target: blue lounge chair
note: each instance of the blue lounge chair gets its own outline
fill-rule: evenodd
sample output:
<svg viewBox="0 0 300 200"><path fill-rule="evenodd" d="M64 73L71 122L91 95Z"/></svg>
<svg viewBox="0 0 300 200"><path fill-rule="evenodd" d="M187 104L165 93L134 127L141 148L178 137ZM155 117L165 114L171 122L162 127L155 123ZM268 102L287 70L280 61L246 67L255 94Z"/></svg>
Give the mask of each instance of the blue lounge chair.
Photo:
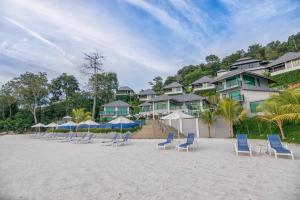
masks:
<svg viewBox="0 0 300 200"><path fill-rule="evenodd" d="M286 155L291 156L291 157L294 161L294 155L292 151L288 149L287 145L283 146L283 145L279 136L279 135L274 134L270 134L269 136L268 134L268 149L270 150L269 153L271 156L272 152L273 152L275 156L276 160L277 159L277 155Z"/></svg>
<svg viewBox="0 0 300 200"><path fill-rule="evenodd" d="M76 135L75 133L69 133L68 137L66 139L62 140L59 141L61 142L69 142L74 141L74 139Z"/></svg>
<svg viewBox="0 0 300 200"><path fill-rule="evenodd" d="M167 145L168 145L172 144L174 137L174 133L170 132L168 135L168 136L165 142L164 142L157 144L157 147L158 149L161 148L165 149Z"/></svg>
<svg viewBox="0 0 300 200"><path fill-rule="evenodd" d="M128 143L129 137L129 135L131 134L127 133L123 135L122 136L121 140L116 140L114 143L113 141L113 145L117 146L120 145L124 145Z"/></svg>
<svg viewBox="0 0 300 200"><path fill-rule="evenodd" d="M190 146L193 146L194 142L195 134L193 133L188 133L187 139L186 142L177 146L177 150L180 151L180 149L188 150L186 151L188 152Z"/></svg>
<svg viewBox="0 0 300 200"><path fill-rule="evenodd" d="M85 144L90 143L91 143L91 139L93 138L94 134L89 134L88 136L87 133L84 137L77 141L77 143Z"/></svg>
<svg viewBox="0 0 300 200"><path fill-rule="evenodd" d="M252 158L252 153L251 146L252 145L248 144L247 135L245 134L238 134L236 135L237 143L235 145L236 156L238 156L238 153L249 153Z"/></svg>
<svg viewBox="0 0 300 200"><path fill-rule="evenodd" d="M114 134L111 140L107 141L102 141L102 143L109 143L113 144L117 142L119 138L119 134L117 133L115 134Z"/></svg>

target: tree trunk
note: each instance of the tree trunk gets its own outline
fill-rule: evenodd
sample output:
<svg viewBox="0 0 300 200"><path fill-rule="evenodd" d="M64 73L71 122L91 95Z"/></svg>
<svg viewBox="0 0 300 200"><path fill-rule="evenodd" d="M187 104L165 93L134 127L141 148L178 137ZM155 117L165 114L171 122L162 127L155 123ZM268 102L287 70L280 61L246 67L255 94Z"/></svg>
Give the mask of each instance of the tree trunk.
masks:
<svg viewBox="0 0 300 200"><path fill-rule="evenodd" d="M96 104L96 95L94 95L93 102L92 115L92 120L95 120L95 116Z"/></svg>
<svg viewBox="0 0 300 200"><path fill-rule="evenodd" d="M11 120L12 116L12 111L11 106L9 106L10 118Z"/></svg>
<svg viewBox="0 0 300 200"><path fill-rule="evenodd" d="M283 127L282 122L279 122L278 120L277 124L279 128L282 138L283 139L285 139L285 136L283 130L283 129L282 125Z"/></svg>
<svg viewBox="0 0 300 200"><path fill-rule="evenodd" d="M230 120L228 123L228 129L230 137L233 137L232 122Z"/></svg>
<svg viewBox="0 0 300 200"><path fill-rule="evenodd" d="M209 124L208 127L208 137L211 138L211 128Z"/></svg>
<svg viewBox="0 0 300 200"><path fill-rule="evenodd" d="M36 107L34 107L32 112L34 119L35 124L37 124L36 110Z"/></svg>

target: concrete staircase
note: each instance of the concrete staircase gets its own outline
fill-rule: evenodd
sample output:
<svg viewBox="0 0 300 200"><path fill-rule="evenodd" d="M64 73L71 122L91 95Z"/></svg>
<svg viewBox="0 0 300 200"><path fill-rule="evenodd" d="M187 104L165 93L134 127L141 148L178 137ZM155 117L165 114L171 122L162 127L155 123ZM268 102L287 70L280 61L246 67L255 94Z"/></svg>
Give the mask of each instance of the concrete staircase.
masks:
<svg viewBox="0 0 300 200"><path fill-rule="evenodd" d="M148 120L146 124L146 125L143 126L141 130L136 133L132 136L132 139L164 139L166 138L168 133L171 132L173 132L175 136L176 139L177 137L177 129L174 128L161 123L157 120ZM182 134L180 134L180 138L184 138L185 136Z"/></svg>

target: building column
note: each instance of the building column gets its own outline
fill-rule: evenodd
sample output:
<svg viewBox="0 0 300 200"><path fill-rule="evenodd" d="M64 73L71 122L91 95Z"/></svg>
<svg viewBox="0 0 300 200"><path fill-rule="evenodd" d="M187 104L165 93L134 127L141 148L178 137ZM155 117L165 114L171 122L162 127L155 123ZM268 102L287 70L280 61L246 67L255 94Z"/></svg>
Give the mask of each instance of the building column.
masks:
<svg viewBox="0 0 300 200"><path fill-rule="evenodd" d="M130 107L127 107L127 114L130 114Z"/></svg>
<svg viewBox="0 0 300 200"><path fill-rule="evenodd" d="M200 108L202 112L204 109L203 100L200 100Z"/></svg>
<svg viewBox="0 0 300 200"><path fill-rule="evenodd" d="M170 100L168 100L167 105L167 110L169 114L170 112Z"/></svg>
<svg viewBox="0 0 300 200"><path fill-rule="evenodd" d="M195 118L196 122L196 133L198 139L200 137L199 126L199 122L198 118Z"/></svg>
<svg viewBox="0 0 300 200"><path fill-rule="evenodd" d="M117 111L118 113L118 107L115 107L115 115L118 116Z"/></svg>
<svg viewBox="0 0 300 200"><path fill-rule="evenodd" d="M152 113L153 117L152 117L154 121L155 107L154 109L155 103L153 101L152 106Z"/></svg>

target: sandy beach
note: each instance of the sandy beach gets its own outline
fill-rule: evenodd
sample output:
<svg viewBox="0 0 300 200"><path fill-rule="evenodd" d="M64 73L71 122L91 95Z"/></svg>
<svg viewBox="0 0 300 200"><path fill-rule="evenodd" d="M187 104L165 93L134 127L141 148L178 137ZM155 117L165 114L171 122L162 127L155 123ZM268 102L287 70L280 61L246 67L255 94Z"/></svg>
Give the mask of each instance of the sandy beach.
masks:
<svg viewBox="0 0 300 200"><path fill-rule="evenodd" d="M118 147L105 146L98 141L91 144L74 144L32 139L27 134L17 136L0 136L0 200L77 200L126 199L130 200L139 199L229 199L248 200L275 199L295 200L300 199L300 145L288 145L295 152L295 160L281 157L277 160L267 155L242 156L236 157L234 151L233 146L235 139L198 139L199 148L193 152L177 152L173 149L165 150L157 150L155 146L160 140L132 140L130 145ZM250 140L251 145L266 143L262 140Z"/></svg>

